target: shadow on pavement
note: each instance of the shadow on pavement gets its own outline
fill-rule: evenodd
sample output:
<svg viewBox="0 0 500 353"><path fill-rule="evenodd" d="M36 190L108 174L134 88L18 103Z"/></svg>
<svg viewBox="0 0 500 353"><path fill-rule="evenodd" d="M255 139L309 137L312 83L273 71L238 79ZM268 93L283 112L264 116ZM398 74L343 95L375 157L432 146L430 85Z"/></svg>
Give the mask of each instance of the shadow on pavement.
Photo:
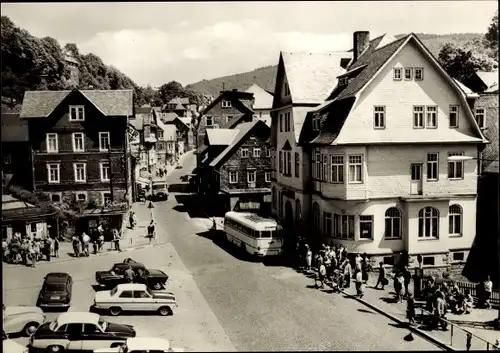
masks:
<svg viewBox="0 0 500 353"><path fill-rule="evenodd" d="M359 312L364 313L375 314L374 312L369 310L363 309L357 309Z"/></svg>
<svg viewBox="0 0 500 353"><path fill-rule="evenodd" d="M259 260L252 257L246 252L240 248L231 243L229 243L226 239L224 231L218 230L214 231L209 229L208 231L199 232L197 235L205 238L211 240L214 244L218 246L223 250L237 259L241 261L250 262L258 262Z"/></svg>
<svg viewBox="0 0 500 353"><path fill-rule="evenodd" d="M389 304L393 304L398 303L398 300L394 298L381 297L380 299Z"/></svg>
<svg viewBox="0 0 500 353"><path fill-rule="evenodd" d="M187 213L190 218L208 218L208 216L204 213L199 205L199 201L196 195L186 194L179 195L175 195L176 200L178 204L172 208L178 212Z"/></svg>
<svg viewBox="0 0 500 353"><path fill-rule="evenodd" d="M187 183L176 183L174 184L169 184L168 189L168 190L170 193L174 192L187 193L191 191L192 189L191 185Z"/></svg>

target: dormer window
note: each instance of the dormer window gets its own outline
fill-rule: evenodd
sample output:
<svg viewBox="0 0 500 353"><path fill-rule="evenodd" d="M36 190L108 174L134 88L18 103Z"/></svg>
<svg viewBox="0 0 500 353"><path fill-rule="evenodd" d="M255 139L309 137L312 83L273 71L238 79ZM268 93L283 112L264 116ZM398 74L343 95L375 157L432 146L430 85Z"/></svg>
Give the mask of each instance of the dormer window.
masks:
<svg viewBox="0 0 500 353"><path fill-rule="evenodd" d="M348 81L348 78L346 77L341 77L343 78L339 78L339 86L343 86L347 85Z"/></svg>
<svg viewBox="0 0 500 353"><path fill-rule="evenodd" d="M284 85L284 96L289 96L290 94L290 92L288 83L285 82Z"/></svg>
<svg viewBox="0 0 500 353"><path fill-rule="evenodd" d="M393 79L398 81L402 79L402 68L394 68L393 73Z"/></svg>
<svg viewBox="0 0 500 353"><path fill-rule="evenodd" d="M83 105L80 105L76 106L70 106L69 109L69 120L72 121L83 121L85 120L84 113L84 107Z"/></svg>
<svg viewBox="0 0 500 353"><path fill-rule="evenodd" d="M222 106L223 108L227 108L232 106L231 101L227 101L223 100L222 102Z"/></svg>
<svg viewBox="0 0 500 353"><path fill-rule="evenodd" d="M314 131L318 131L319 129L319 116L317 115L313 115L312 120L312 130Z"/></svg>
<svg viewBox="0 0 500 353"><path fill-rule="evenodd" d="M404 71L404 78L407 82L408 81L413 79L413 69L411 68L405 68Z"/></svg>

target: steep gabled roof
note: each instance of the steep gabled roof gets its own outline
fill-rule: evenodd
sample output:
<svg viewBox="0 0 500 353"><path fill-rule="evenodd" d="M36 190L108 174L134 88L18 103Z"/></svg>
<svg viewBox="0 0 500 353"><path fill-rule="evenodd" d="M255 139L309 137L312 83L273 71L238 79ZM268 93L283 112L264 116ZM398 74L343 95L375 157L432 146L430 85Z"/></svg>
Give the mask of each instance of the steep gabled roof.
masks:
<svg viewBox="0 0 500 353"><path fill-rule="evenodd" d="M487 88L483 91L486 93L494 92L498 91L498 71L493 71L489 72L483 71L477 71L476 74L481 80L485 85Z"/></svg>
<svg viewBox="0 0 500 353"><path fill-rule="evenodd" d="M352 53L344 52L310 53L304 52L281 52L281 57L283 61L285 75L290 89L292 100L294 104L319 104L325 100L335 86L338 77L346 70L341 67L341 58L352 58Z"/></svg>
<svg viewBox="0 0 500 353"><path fill-rule="evenodd" d="M21 118L39 118L48 117L70 93L79 92L100 111L106 116L131 116L133 113L133 90L76 90L56 91L25 91L21 112Z"/></svg>
<svg viewBox="0 0 500 353"><path fill-rule="evenodd" d="M312 125L309 120L312 119L312 114L308 114L307 128L304 128L300 141L307 142L314 144L331 144L336 139L344 124L355 102L355 98L346 99L338 101L334 101L330 107L331 108L328 112L326 118L321 120L321 128L319 133L315 134L312 130Z"/></svg>
<svg viewBox="0 0 500 353"><path fill-rule="evenodd" d="M217 146L215 145L225 146L230 145L234 138L235 138L239 131L235 129L208 129L206 132L208 142L210 146Z"/></svg>
<svg viewBox="0 0 500 353"><path fill-rule="evenodd" d="M263 89L259 86L255 84L253 84L248 88L247 88L245 92L253 93L255 101L253 105L253 109L271 109L272 107L273 101L273 97L270 93Z"/></svg>
<svg viewBox="0 0 500 353"><path fill-rule="evenodd" d="M249 122L253 120L253 112L249 112L239 116L241 117L234 118L223 124L221 124L219 128L232 129L244 122Z"/></svg>
<svg viewBox="0 0 500 353"><path fill-rule="evenodd" d="M239 107L240 111L244 113L249 112L254 113L251 107L252 103L253 93L236 91L222 91L220 95L215 99L206 107L200 112L200 116L204 115L208 112L223 99L231 101L234 107Z"/></svg>
<svg viewBox="0 0 500 353"><path fill-rule="evenodd" d="M466 97L471 98L476 98L480 96L476 93L474 93L474 92L459 81L455 79L453 79L456 84L460 89Z"/></svg>

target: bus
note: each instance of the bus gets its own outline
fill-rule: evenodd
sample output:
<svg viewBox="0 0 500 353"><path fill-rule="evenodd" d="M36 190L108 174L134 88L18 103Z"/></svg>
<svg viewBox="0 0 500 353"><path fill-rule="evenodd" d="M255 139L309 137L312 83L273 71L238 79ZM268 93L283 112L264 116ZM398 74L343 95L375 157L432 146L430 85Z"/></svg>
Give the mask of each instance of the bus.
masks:
<svg viewBox="0 0 500 353"><path fill-rule="evenodd" d="M225 214L224 225L224 229L228 242L234 244L250 254L261 257L266 256L280 255L282 251L283 240L282 235L282 228L274 219L262 217L252 213L247 213L230 211Z"/></svg>

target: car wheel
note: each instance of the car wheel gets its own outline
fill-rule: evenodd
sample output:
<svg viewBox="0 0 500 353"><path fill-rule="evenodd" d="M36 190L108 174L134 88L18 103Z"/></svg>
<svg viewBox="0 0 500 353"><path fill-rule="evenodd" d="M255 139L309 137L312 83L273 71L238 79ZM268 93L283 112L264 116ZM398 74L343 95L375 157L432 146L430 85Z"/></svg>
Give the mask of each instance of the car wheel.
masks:
<svg viewBox="0 0 500 353"><path fill-rule="evenodd" d="M109 311L112 316L116 316L120 315L120 314L122 311L123 310L119 307L111 307L109 310Z"/></svg>
<svg viewBox="0 0 500 353"><path fill-rule="evenodd" d="M162 316L168 316L173 314L172 309L168 306L163 306L158 309L159 314Z"/></svg>
<svg viewBox="0 0 500 353"><path fill-rule="evenodd" d="M52 345L54 346L48 346L46 350L47 352L54 353L59 353L64 352L64 348L62 346L56 345Z"/></svg>
<svg viewBox="0 0 500 353"><path fill-rule="evenodd" d="M153 289L157 290L161 290L163 287L161 283L158 282L153 285Z"/></svg>
<svg viewBox="0 0 500 353"><path fill-rule="evenodd" d="M36 322L31 322L27 324L26 324L23 330L24 334L29 337L33 333L34 333L40 324Z"/></svg>

